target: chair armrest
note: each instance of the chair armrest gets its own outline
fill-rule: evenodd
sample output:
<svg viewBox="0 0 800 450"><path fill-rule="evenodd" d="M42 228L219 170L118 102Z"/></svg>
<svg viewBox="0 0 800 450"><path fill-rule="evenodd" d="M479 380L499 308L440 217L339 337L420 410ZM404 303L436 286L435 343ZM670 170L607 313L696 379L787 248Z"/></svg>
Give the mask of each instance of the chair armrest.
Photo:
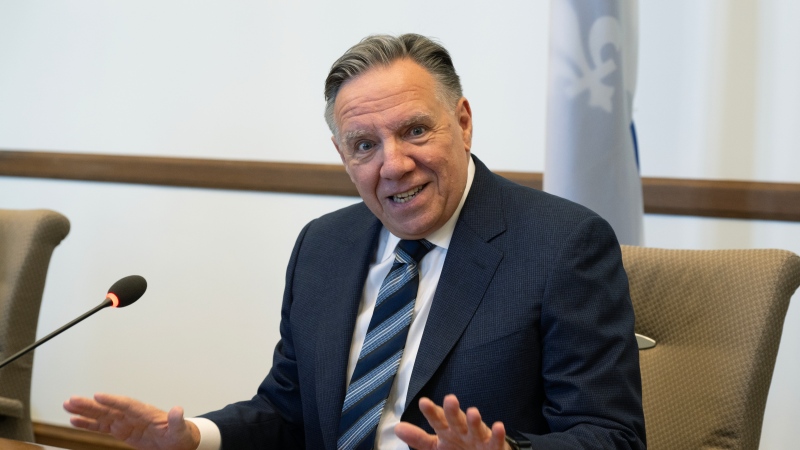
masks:
<svg viewBox="0 0 800 450"><path fill-rule="evenodd" d="M23 419L24 407L21 401L14 399L4 397L0 397L0 417L10 417L18 419Z"/></svg>

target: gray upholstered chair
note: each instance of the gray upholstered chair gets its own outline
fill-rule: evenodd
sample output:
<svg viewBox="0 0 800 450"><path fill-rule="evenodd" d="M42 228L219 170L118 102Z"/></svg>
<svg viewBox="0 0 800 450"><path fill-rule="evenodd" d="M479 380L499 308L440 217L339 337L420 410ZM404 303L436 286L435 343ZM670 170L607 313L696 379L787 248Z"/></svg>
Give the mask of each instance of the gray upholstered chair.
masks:
<svg viewBox="0 0 800 450"><path fill-rule="evenodd" d="M0 361L4 360L34 341L47 270L53 250L69 232L70 225L68 219L56 212L44 210L0 210ZM33 435L30 413L30 393L33 357L31 353L0 369L0 437L32 441Z"/></svg>
<svg viewBox="0 0 800 450"><path fill-rule="evenodd" d="M678 449L758 449L766 401L789 299L800 283L800 257L790 252L779 250L669 250L623 246L623 260L630 280L631 294L636 316L636 332L656 340L656 347L639 351L648 446L651 450Z"/></svg>

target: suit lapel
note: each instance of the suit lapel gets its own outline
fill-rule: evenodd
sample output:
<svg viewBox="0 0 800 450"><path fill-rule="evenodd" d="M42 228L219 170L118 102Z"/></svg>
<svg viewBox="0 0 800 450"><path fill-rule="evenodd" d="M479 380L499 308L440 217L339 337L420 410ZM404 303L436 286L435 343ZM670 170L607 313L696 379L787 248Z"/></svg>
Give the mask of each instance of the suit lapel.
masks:
<svg viewBox="0 0 800 450"><path fill-rule="evenodd" d="M342 404L344 400L347 367L351 342L366 277L374 254L381 225L379 221L364 207L365 212L354 219L351 226L347 230L347 239L336 240L331 243L332 254L341 255L330 267L327 276L331 282L323 300L334 303L333 307L325 309L329 315L324 321L317 342L316 365L316 392L320 423L326 448L335 449Z"/></svg>
<svg viewBox="0 0 800 450"><path fill-rule="evenodd" d="M477 158L473 157L476 165L475 177L467 199L459 217L441 274L412 373L406 400L406 408L430 379L460 338L482 300L487 289L504 254L487 242L505 231L505 225L500 187L493 175Z"/></svg>

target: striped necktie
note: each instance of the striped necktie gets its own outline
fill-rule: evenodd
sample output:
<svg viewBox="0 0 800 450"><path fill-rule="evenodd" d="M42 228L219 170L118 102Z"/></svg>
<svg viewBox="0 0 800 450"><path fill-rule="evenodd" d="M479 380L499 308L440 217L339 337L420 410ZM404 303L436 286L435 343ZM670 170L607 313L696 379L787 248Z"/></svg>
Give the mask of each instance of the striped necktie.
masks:
<svg viewBox="0 0 800 450"><path fill-rule="evenodd" d="M367 450L373 448L378 424L400 362L411 322L419 283L419 262L435 246L426 240L401 240L397 245L393 266L381 285L365 339L345 397L339 429L338 450Z"/></svg>

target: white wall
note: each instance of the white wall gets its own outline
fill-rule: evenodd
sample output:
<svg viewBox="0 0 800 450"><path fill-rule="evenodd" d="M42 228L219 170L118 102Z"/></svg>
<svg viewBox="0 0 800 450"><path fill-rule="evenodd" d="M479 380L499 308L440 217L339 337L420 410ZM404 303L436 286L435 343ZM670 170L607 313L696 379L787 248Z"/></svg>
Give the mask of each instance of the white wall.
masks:
<svg viewBox="0 0 800 450"><path fill-rule="evenodd" d="M0 0L0 148L147 155L338 163L322 118L322 83L332 61L365 34L413 32L436 36L451 50L473 108L476 131L474 151L494 170L542 171L548 19L548 2L409 1L389 4L349 0L304 5L297 2L88 1L55 2ZM165 408L181 403L193 415L251 395L268 368L275 343L284 267L297 232L310 219L357 200L353 198L209 190L1 177L0 208L52 208L70 217L72 231L53 256L39 326L40 337L98 303L114 279L137 272L151 284L145 298L128 309L102 312L36 351L33 393L34 418L40 421L66 425L68 417L59 407L67 396L103 390L135 396ZM643 175L651 176L799 182L800 65L800 3L789 0L736 1L642 0L639 84L635 107ZM800 253L800 224L649 215L646 219L646 239L649 246L685 248L779 247ZM800 437L794 423L800 415L800 306L791 305L764 422L762 448L789 449Z"/></svg>

